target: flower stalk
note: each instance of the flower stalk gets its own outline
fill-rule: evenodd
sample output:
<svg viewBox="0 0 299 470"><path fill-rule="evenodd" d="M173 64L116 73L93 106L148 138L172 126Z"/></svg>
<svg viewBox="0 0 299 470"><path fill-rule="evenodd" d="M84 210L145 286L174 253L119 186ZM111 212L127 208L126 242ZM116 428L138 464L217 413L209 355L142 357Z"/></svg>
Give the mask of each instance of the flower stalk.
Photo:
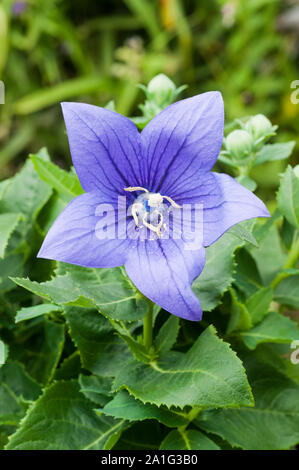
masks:
<svg viewBox="0 0 299 470"><path fill-rule="evenodd" d="M144 318L143 325L143 338L144 346L148 352L152 344L153 330L153 306L154 306L153 302L148 299L148 310Z"/></svg>

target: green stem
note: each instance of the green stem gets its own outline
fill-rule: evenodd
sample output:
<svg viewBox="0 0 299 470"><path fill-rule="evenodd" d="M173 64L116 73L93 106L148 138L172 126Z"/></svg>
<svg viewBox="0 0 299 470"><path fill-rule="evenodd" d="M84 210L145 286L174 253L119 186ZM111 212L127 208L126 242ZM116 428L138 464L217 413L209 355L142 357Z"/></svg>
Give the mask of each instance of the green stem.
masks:
<svg viewBox="0 0 299 470"><path fill-rule="evenodd" d="M188 421L186 424L181 426L177 428L180 433L183 434L188 426L189 426L192 421L197 417L201 410L201 408L199 407L195 407L188 413L187 417Z"/></svg>
<svg viewBox="0 0 299 470"><path fill-rule="evenodd" d="M143 337L144 345L147 350L149 350L152 344L153 323L153 308L154 304L149 300L148 301L148 310L144 318L143 327Z"/></svg>
<svg viewBox="0 0 299 470"><path fill-rule="evenodd" d="M285 270L293 267L297 260L299 256L299 238L297 238L297 233L295 233L292 245L286 261L283 267L283 270ZM289 276L289 274L283 272L278 274L272 282L270 287L274 288L285 278Z"/></svg>

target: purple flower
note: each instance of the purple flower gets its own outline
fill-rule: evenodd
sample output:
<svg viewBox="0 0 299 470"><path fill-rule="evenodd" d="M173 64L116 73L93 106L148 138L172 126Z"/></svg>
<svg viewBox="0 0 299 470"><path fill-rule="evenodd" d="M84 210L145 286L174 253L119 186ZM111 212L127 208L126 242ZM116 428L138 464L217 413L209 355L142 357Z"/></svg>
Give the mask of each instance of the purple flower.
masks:
<svg viewBox="0 0 299 470"><path fill-rule="evenodd" d="M224 113L222 98L220 92L208 92L173 104L164 110L151 121L140 134L134 124L127 118L112 111L86 104L66 103L62 104L74 166L85 193L71 201L57 219L46 236L38 256L88 267L103 268L124 265L128 275L139 290L147 297L171 313L189 320L201 320L202 312L199 301L191 288L192 283L201 272L205 263L205 248L215 242L225 231L238 222L255 217L268 217L269 213L262 201L228 175L211 172L220 151L223 137ZM164 233L174 232L175 224L167 219L168 212L180 213L185 205L192 207L191 216L195 213L194 206L203 206L203 231L202 242L190 249L186 237L164 237ZM117 218L116 234L131 231L135 236L97 237L97 225L104 217L107 229L114 226ZM131 209L122 215L119 199L124 197ZM97 211L99 207L107 208L104 213ZM145 232L152 236L144 238Z"/></svg>

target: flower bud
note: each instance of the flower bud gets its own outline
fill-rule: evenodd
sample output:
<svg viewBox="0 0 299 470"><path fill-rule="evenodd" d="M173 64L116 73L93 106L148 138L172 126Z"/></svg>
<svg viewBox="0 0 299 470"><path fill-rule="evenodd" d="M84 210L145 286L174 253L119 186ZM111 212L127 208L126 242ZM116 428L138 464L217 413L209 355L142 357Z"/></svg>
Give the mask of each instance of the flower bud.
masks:
<svg viewBox="0 0 299 470"><path fill-rule="evenodd" d="M274 125L273 127L270 121L270 120L263 115L261 113L250 118L248 122L246 124L246 129L250 132L252 133L254 139L257 140L270 134L275 130Z"/></svg>
<svg viewBox="0 0 299 470"><path fill-rule="evenodd" d="M243 130L235 130L229 134L226 139L226 147L229 152L233 157L237 158L242 158L248 155L252 149L253 141L251 135L247 131Z"/></svg>
<svg viewBox="0 0 299 470"><path fill-rule="evenodd" d="M299 179L299 165L296 165L293 169L294 172L297 178Z"/></svg>
<svg viewBox="0 0 299 470"><path fill-rule="evenodd" d="M172 98L176 90L176 86L167 76L163 74L159 74L152 79L147 86L148 98L152 99L158 106L163 106L164 104L172 101Z"/></svg>

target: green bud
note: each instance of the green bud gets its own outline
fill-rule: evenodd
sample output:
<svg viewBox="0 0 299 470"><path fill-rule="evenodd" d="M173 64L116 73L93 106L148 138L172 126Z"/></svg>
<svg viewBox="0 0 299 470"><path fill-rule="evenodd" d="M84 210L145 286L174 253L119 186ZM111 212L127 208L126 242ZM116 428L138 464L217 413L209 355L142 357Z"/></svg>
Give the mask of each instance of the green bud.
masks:
<svg viewBox="0 0 299 470"><path fill-rule="evenodd" d="M253 141L251 135L247 131L243 130L235 130L230 133L227 137L225 141L227 150L233 157L238 159L246 156L252 151Z"/></svg>
<svg viewBox="0 0 299 470"><path fill-rule="evenodd" d="M299 179L299 165L296 165L293 169L294 172L297 178Z"/></svg>
<svg viewBox="0 0 299 470"><path fill-rule="evenodd" d="M248 131L252 133L254 139L257 140L261 138L269 135L273 133L275 129L275 127L271 124L270 120L263 115L261 113L250 118L245 127Z"/></svg>
<svg viewBox="0 0 299 470"><path fill-rule="evenodd" d="M163 74L159 74L152 79L149 83L147 87L147 97L155 102L158 106L162 106L166 103L170 103L171 102L176 90L176 86L167 76Z"/></svg>

